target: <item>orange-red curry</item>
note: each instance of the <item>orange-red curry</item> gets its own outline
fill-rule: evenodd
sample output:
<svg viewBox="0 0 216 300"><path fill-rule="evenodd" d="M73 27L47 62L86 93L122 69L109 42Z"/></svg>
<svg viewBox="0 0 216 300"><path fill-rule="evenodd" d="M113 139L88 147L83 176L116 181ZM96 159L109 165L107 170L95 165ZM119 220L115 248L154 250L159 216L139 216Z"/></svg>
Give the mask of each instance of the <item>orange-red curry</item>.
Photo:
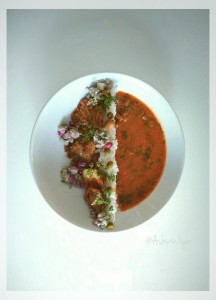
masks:
<svg viewBox="0 0 216 300"><path fill-rule="evenodd" d="M117 93L119 98L117 106L117 115L116 115L118 148L116 154L116 158L119 169L117 177L117 200L120 210L123 211L135 206L145 199L155 188L159 181L164 169L166 158L166 145L165 136L161 126L157 118L151 110L141 101L135 97L127 93L121 91Z"/></svg>

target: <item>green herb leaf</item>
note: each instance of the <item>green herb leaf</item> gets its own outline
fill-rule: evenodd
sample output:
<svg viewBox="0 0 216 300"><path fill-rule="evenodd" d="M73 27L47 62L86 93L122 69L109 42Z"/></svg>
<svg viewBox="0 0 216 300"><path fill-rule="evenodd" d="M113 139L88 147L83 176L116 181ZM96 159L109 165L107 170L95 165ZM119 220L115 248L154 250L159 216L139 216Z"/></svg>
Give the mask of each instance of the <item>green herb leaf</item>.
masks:
<svg viewBox="0 0 216 300"><path fill-rule="evenodd" d="M115 175L112 173L107 173L107 176L108 180L113 181L115 180Z"/></svg>
<svg viewBox="0 0 216 300"><path fill-rule="evenodd" d="M90 205L107 205L111 202L107 199L105 198L96 197L96 198L92 204Z"/></svg>
<svg viewBox="0 0 216 300"><path fill-rule="evenodd" d="M113 102L116 103L117 103L118 97L117 95L113 96L101 96L100 99L102 103L101 104L106 108L110 108L110 107Z"/></svg>
<svg viewBox="0 0 216 300"><path fill-rule="evenodd" d="M84 142L88 142L92 139L95 134L97 130L95 128L91 127L89 127L89 129L84 133L83 140Z"/></svg>
<svg viewBox="0 0 216 300"><path fill-rule="evenodd" d="M114 211L114 207L112 206L109 207L109 212Z"/></svg>
<svg viewBox="0 0 216 300"><path fill-rule="evenodd" d="M109 199L111 195L111 188L109 187L103 186L102 188L104 196L106 199Z"/></svg>
<svg viewBox="0 0 216 300"><path fill-rule="evenodd" d="M100 162L97 162L96 164L98 171L99 174L103 176L107 176L107 170L105 166Z"/></svg>
<svg viewBox="0 0 216 300"><path fill-rule="evenodd" d="M115 175L112 173L108 173L108 168L104 166L101 162L97 162L96 166L99 174L102 176L106 176L108 180L113 181L115 180Z"/></svg>
<svg viewBox="0 0 216 300"><path fill-rule="evenodd" d="M88 178L92 178L94 171L91 169L87 169L86 171L86 175Z"/></svg>

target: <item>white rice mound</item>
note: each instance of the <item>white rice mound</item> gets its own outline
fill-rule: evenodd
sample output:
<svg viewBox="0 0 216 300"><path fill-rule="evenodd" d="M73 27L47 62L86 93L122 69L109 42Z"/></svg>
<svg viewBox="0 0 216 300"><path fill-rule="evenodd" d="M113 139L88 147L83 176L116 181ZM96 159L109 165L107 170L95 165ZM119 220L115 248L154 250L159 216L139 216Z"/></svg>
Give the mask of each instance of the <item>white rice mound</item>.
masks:
<svg viewBox="0 0 216 300"><path fill-rule="evenodd" d="M116 183L116 177L119 170L118 167L115 156L118 145L118 142L116 138L116 128L112 126L112 130L107 131L107 136L108 140L112 142L112 146L110 149L110 153L104 153L104 151L100 151L99 161L105 166L106 166L109 161L113 161L113 166L109 168L109 173L111 173L115 176L115 180L107 180L107 185L112 187L112 190L110 198L111 199L110 203L107 207L107 213L109 213L110 217L110 221L114 223L115 219L115 215L117 211L117 204ZM112 112L115 117L116 113L116 104L112 103L108 111L108 112ZM111 210L109 209L112 208Z"/></svg>

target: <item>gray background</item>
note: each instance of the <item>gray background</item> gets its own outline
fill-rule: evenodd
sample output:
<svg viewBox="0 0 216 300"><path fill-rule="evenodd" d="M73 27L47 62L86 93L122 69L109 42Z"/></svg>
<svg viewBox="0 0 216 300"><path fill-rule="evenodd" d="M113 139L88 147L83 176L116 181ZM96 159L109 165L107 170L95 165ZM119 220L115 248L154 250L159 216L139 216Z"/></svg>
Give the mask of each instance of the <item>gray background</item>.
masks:
<svg viewBox="0 0 216 300"><path fill-rule="evenodd" d="M208 290L208 121L209 97L208 84L208 67L209 61L208 42L208 10L202 10L83 10L8 10L8 103L7 107L8 117L8 257L7 263L8 277L8 290L173 290ZM92 234L76 228L62 219L48 207L36 187L31 174L28 155L31 131L38 113L50 97L60 88L77 77L92 73L105 71L118 72L132 75L145 81L157 89L173 105L182 125L186 142L186 155L184 171L179 186L167 205L153 218L138 228L111 237Z"/></svg>

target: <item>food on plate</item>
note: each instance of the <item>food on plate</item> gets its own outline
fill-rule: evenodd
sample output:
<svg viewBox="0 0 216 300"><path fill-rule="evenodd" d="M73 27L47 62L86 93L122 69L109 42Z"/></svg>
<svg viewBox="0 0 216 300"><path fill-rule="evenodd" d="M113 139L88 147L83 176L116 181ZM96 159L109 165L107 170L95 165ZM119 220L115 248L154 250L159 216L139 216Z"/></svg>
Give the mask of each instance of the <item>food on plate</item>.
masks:
<svg viewBox="0 0 216 300"><path fill-rule="evenodd" d="M70 160L70 165L65 167L61 171L61 179L72 186L84 188L84 198L90 209L91 216L94 224L103 229L104 228L113 229L115 218L115 214L117 210L116 176L118 171L118 168L115 157L117 146L115 121L117 98L112 80L106 79L93 83L88 89L88 93L79 103L77 107L71 114L69 121L60 125L58 129L58 134L64 142L64 148L67 156Z"/></svg>
<svg viewBox="0 0 216 300"><path fill-rule="evenodd" d="M103 79L93 83L88 89L88 92L75 109L70 116L70 120L60 125L58 129L58 134L64 142L64 149L67 156L70 161L69 165L62 168L61 173L61 180L73 187L84 188L84 195L83 197L90 209L90 215L93 219L93 223L102 229L106 228L110 230L114 229L115 218L117 210L124 211L137 205L146 198L154 190L160 179L164 169L166 158L166 142L164 133L159 121L150 108L141 101L132 95L122 91L116 92L116 87L110 79Z"/></svg>
<svg viewBox="0 0 216 300"><path fill-rule="evenodd" d="M164 169L166 158L166 142L164 133L159 121L150 108L137 98L125 92L120 91L117 93L118 97L117 111L116 118L117 128L116 135L118 142L118 147L116 153L116 159L119 170L117 177L117 191L118 195L117 200L118 206L121 211L124 211L135 206L148 197L149 194L154 190L160 179Z"/></svg>

